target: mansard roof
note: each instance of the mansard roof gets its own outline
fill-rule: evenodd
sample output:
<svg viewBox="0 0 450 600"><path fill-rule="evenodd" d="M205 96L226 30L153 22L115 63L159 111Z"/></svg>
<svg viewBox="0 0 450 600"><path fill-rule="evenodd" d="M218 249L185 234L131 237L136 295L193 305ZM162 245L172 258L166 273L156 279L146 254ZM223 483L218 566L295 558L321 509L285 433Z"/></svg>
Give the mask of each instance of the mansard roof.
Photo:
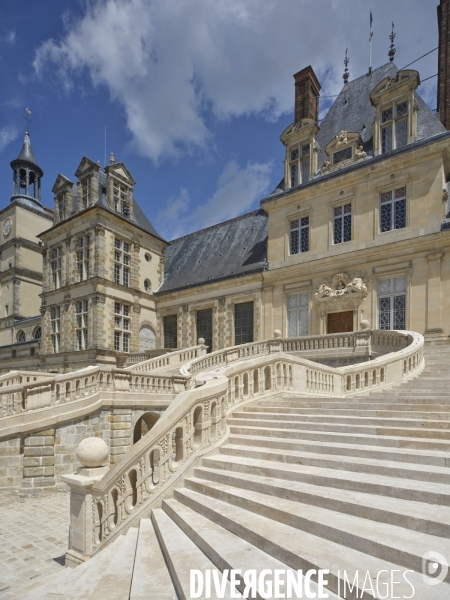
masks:
<svg viewBox="0 0 450 600"><path fill-rule="evenodd" d="M268 215L260 209L255 211L193 233L172 241L165 250L165 280L156 295L168 293L201 285L252 274L266 270L268 266L267 257Z"/></svg>

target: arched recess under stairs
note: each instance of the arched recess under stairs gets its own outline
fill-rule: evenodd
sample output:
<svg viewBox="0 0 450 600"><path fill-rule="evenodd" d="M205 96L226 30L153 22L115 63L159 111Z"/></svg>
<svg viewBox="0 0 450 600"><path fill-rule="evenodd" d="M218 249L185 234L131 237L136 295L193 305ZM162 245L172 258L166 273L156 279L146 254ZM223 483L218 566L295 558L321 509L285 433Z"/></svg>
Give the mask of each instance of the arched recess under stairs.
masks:
<svg viewBox="0 0 450 600"><path fill-rule="evenodd" d="M134 428L133 441L134 444L138 442L143 436L147 434L159 419L160 418L160 414L153 412L149 412L143 414L137 421Z"/></svg>

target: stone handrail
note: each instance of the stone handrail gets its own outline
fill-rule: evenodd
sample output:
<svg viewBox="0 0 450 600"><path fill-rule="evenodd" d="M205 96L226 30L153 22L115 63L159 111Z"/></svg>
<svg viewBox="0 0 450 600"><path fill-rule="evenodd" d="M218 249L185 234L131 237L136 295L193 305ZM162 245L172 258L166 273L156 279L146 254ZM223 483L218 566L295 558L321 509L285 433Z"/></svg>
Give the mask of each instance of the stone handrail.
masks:
<svg viewBox="0 0 450 600"><path fill-rule="evenodd" d="M125 367L125 370L132 370L138 372L154 372L171 367L176 368L181 364L199 357L205 355L207 351L207 347L203 345L198 345L193 347L170 352L154 358L146 359L141 362Z"/></svg>
<svg viewBox="0 0 450 600"><path fill-rule="evenodd" d="M16 371L10 371L0 376L0 388L25 383L46 379L50 377L54 377L54 375L40 371L36 372L30 371L24 371L18 370Z"/></svg>
<svg viewBox="0 0 450 600"><path fill-rule="evenodd" d="M0 388L0 437L25 432L57 422L59 417L63 420L75 407L81 411L78 416L86 414L97 408L98 403L109 398L119 398L122 405L135 402L138 397L148 398L149 394L162 398L167 397L167 404L181 391L190 385L189 379L180 375L147 374L111 367L96 366L86 368L66 374L50 375L42 379Z"/></svg>
<svg viewBox="0 0 450 600"><path fill-rule="evenodd" d="M71 488L71 493L77 496L77 510L71 513L70 549L67 555L69 562L76 563L84 560L121 532L144 516L148 516L151 507L197 457L223 442L227 433L226 419L236 406L282 391L340 397L362 393L401 381L420 371L423 365L423 336L412 332L394 332L364 331L347 337L356 347L360 344L370 345L372 339L378 348L391 348L390 352L373 360L346 367L332 368L283 351L283 345L290 349L293 340L275 339L226 349L192 361L181 368L182 373L204 374L204 385L180 393L150 431L127 452L122 461L97 477L83 474L62 476ZM333 336L322 336L322 340L332 340ZM294 341L301 345L305 339L298 339ZM334 339L343 339L340 333ZM314 341L318 336L308 336Z"/></svg>

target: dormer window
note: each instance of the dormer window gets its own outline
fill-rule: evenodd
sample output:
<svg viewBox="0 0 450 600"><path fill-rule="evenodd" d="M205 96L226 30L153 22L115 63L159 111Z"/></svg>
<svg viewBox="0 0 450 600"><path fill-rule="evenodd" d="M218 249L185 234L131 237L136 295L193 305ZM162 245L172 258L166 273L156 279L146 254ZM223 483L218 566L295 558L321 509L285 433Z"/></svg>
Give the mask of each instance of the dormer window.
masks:
<svg viewBox="0 0 450 600"><path fill-rule="evenodd" d="M290 154L290 176L291 188L301 183L305 183L309 181L310 173L310 144L306 143L291 149ZM298 178L300 173L301 179Z"/></svg>
<svg viewBox="0 0 450 600"><path fill-rule="evenodd" d="M81 184L82 188L82 202L83 208L87 208L90 204L90 183L89 178L85 178L82 182Z"/></svg>
<svg viewBox="0 0 450 600"><path fill-rule="evenodd" d="M351 159L353 155L353 150L352 145L348 147L334 153L333 156L333 164L336 165L345 160Z"/></svg>
<svg viewBox="0 0 450 600"><path fill-rule="evenodd" d="M57 198L58 208L59 215L59 219L62 220L65 218L64 209L64 194L60 194Z"/></svg>
<svg viewBox="0 0 450 600"><path fill-rule="evenodd" d="M408 135L408 104L407 100L403 100L381 110L381 149L382 153L388 152L394 149L407 145Z"/></svg>
<svg viewBox="0 0 450 600"><path fill-rule="evenodd" d="M116 182L113 182L113 192L114 210L123 214L124 216L129 217L129 208L127 198L127 189L123 186Z"/></svg>

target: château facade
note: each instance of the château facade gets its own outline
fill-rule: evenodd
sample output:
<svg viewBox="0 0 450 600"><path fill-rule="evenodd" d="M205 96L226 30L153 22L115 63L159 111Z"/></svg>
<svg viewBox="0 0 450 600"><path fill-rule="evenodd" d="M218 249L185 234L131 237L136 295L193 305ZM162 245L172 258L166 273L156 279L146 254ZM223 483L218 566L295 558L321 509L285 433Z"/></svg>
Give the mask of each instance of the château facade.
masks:
<svg viewBox="0 0 450 600"><path fill-rule="evenodd" d="M122 364L127 355L156 349L194 346L201 336L211 350L272 337L276 329L285 337L358 330L363 320L373 328L418 331L431 343L449 343L450 323L445 319L450 303L450 124L448 72L450 63L449 30L450 0L441 0L438 12L440 33L439 55L438 114L433 113L416 91L421 82L418 70L396 68L391 50L389 63L351 81L346 68L343 88L322 121L317 120L321 85L311 66L294 75L295 94L294 121L280 136L285 149L284 173L278 186L256 211L169 242L162 239L142 212L133 195L134 180L125 165L112 159L106 169L84 157L75 173L76 183L59 174L54 186L54 214L42 207L39 194L41 171L34 159L28 133L20 157L12 163L16 187L9 206L0 213L2 266L1 299L2 372L20 363L20 367L63 372L97 363ZM15 251L15 266L4 267ZM33 339L33 332L40 332L40 343ZM36 192L30 192L31 183L38 183ZM28 231L40 231L36 238Z"/></svg>

